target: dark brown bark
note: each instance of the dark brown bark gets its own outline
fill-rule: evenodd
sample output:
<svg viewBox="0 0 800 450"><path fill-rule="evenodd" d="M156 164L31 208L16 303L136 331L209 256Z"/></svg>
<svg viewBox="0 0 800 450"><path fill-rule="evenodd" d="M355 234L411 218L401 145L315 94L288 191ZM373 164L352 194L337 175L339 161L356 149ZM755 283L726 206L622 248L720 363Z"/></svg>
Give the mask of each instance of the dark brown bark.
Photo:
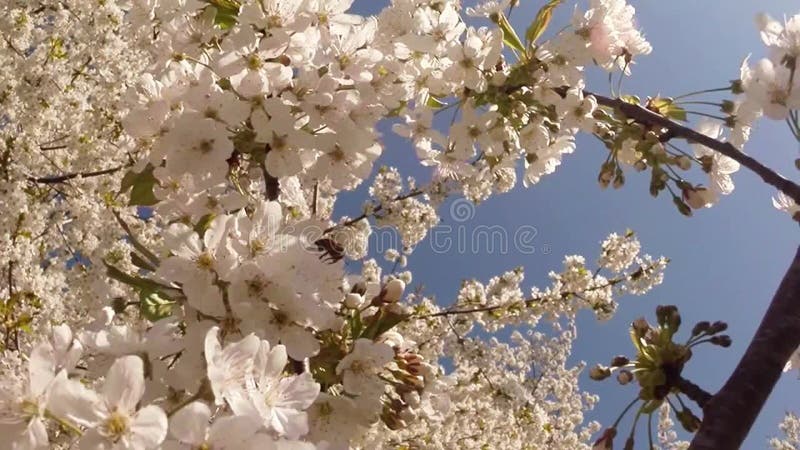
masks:
<svg viewBox="0 0 800 450"><path fill-rule="evenodd" d="M797 252L751 342L739 363L723 387L706 405L702 425L691 443L690 450L734 450L739 448L746 437L759 413L781 375L787 361L800 344L800 247Z"/></svg>

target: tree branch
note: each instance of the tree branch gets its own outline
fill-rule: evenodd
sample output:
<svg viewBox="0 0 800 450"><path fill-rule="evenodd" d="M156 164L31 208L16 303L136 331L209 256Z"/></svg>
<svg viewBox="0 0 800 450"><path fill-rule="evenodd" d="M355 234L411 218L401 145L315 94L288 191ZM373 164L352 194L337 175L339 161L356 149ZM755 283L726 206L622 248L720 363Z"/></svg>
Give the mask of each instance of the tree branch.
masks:
<svg viewBox="0 0 800 450"><path fill-rule="evenodd" d="M800 247L797 252L751 342L736 368L720 391L710 400L704 409L704 416L701 427L691 443L690 450L739 449L782 373L785 364L800 344Z"/></svg>
<svg viewBox="0 0 800 450"><path fill-rule="evenodd" d="M122 165L115 167L96 171L86 172L75 172L56 176L40 177L26 176L27 180L35 183L48 184L58 184L78 177L87 178L105 175L114 173L128 166L126 165Z"/></svg>
<svg viewBox="0 0 800 450"><path fill-rule="evenodd" d="M663 116L638 105L626 102L620 99L610 98L587 91L583 91L585 96L591 95L597 100L598 104L616 109L629 118L641 124L660 127L666 129L669 137L681 138L691 142L696 142L722 154L738 162L761 177L763 181L781 191L793 199L796 203L800 204L800 185L792 182L748 155L742 152L730 143L717 140L671 120Z"/></svg>
<svg viewBox="0 0 800 450"><path fill-rule="evenodd" d="M385 205L379 204L373 208L370 213L364 213L354 218L342 223L330 227L323 231L323 234L327 234L337 229L350 226L370 216L383 210ZM400 195L393 199L392 202L399 201L409 198L418 196L426 193L427 191L423 189L415 189L406 194Z"/></svg>
<svg viewBox="0 0 800 450"><path fill-rule="evenodd" d="M696 403L702 408L706 406L713 396L688 379L679 376L676 386L680 389L680 391Z"/></svg>

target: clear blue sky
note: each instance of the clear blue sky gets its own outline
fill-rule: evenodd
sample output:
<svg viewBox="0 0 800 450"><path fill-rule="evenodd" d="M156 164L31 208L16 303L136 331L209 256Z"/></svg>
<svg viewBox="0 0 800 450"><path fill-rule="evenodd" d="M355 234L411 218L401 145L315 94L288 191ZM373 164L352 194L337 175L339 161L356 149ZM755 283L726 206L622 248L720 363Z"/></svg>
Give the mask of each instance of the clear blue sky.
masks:
<svg viewBox="0 0 800 450"><path fill-rule="evenodd" d="M616 353L632 354L626 325L642 314L651 319L656 304L675 304L680 307L685 328L700 320L725 320L734 340L731 348L699 347L685 374L712 393L722 385L745 349L798 245L798 226L772 207L770 197L775 193L745 169L735 175L736 191L710 210L698 211L692 219L680 216L667 197L653 199L646 190L649 177L629 172L626 186L620 190L600 190L595 179L607 151L594 140L583 135L574 154L567 156L559 170L532 188L519 187L509 194L496 196L480 206L467 226L500 224L513 230L525 225L536 227L536 254L438 254L422 244L409 259L416 280L445 304L451 302L463 277L484 279L520 265L526 268L526 285L547 285L546 272L559 267L563 255L578 253L594 259L602 239L610 232L633 228L649 253L671 257L664 284L644 297L624 297L615 319L599 324L588 314L581 316L574 360L606 364ZM759 57L764 51L754 24L754 15L762 10L776 17L800 12L797 0L772 0L757 2L742 0L630 0L637 10L638 22L655 49L652 54L639 60L624 85L625 93L677 95L691 91L722 86L738 76L740 61L749 53ZM793 162L800 150L784 124L761 121L745 151L786 175L799 179ZM800 381L795 373L784 376L746 442L743 449L766 448L766 439L778 434L777 425L786 410L800 411ZM600 395L602 400L590 418L609 424L635 393L635 388L618 386L615 382L596 383L584 376L582 387ZM411 147L384 127L386 150L381 162L409 169L414 161ZM523 31L544 1L522 0L511 21ZM606 73L590 68L589 88L607 93ZM564 1L553 20L555 30L566 23L575 2ZM355 215L364 190L346 198L338 211ZM356 12L376 13L386 1L355 0Z"/></svg>

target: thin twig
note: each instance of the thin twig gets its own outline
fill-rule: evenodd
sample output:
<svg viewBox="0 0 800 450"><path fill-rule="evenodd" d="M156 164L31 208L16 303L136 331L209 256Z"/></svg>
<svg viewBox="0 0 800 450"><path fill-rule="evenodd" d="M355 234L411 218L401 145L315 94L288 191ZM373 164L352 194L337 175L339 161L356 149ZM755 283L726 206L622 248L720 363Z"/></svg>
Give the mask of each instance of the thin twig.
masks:
<svg viewBox="0 0 800 450"><path fill-rule="evenodd" d="M84 178L88 178L106 175L115 173L129 166L127 164L115 167L96 171L84 172L76 172L55 176L38 177L28 176L26 177L28 181L36 183L47 184L56 184L71 180L79 177Z"/></svg>

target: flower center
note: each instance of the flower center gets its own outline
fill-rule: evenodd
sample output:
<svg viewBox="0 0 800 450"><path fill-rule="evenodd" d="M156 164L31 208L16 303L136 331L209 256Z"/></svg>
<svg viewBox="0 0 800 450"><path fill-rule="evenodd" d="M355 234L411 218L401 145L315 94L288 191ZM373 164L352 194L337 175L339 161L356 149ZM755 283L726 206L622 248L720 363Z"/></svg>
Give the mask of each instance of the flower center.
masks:
<svg viewBox="0 0 800 450"><path fill-rule="evenodd" d="M105 435L115 442L119 440L128 430L129 426L129 420L127 416L115 410L108 418L102 426L102 430Z"/></svg>
<svg viewBox="0 0 800 450"><path fill-rule="evenodd" d="M207 270L211 270L213 267L213 262L214 262L213 258L209 253L205 252L198 256L195 261L197 266L202 269Z"/></svg>

